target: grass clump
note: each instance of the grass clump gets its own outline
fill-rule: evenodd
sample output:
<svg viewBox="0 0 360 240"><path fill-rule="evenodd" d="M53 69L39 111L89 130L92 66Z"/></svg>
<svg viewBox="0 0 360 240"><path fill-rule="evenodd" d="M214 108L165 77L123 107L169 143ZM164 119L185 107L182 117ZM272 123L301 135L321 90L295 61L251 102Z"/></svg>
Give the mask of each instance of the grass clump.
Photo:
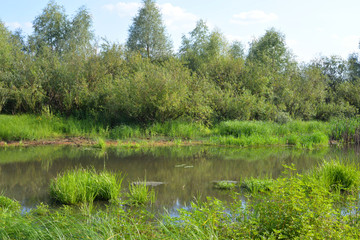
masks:
<svg viewBox="0 0 360 240"><path fill-rule="evenodd" d="M128 199L127 203L132 206L138 206L145 205L149 203L151 204L155 202L155 193L154 189L153 189L148 186L147 186L146 182L136 182L138 183L133 183L129 185L129 191L127 195Z"/></svg>
<svg viewBox="0 0 360 240"><path fill-rule="evenodd" d="M236 186L236 182L232 181L228 181L222 180L224 181L218 181L214 182L214 186L216 189L225 190L230 190L235 188Z"/></svg>
<svg viewBox="0 0 360 240"><path fill-rule="evenodd" d="M3 212L9 211L12 212L20 212L21 206L19 202L11 199L7 197L3 196L0 196L0 211Z"/></svg>
<svg viewBox="0 0 360 240"><path fill-rule="evenodd" d="M102 149L103 150L107 148L106 141L102 138L98 138L96 141L96 143L93 147Z"/></svg>
<svg viewBox="0 0 360 240"><path fill-rule="evenodd" d="M246 178L241 185L241 188L246 191L252 193L267 191L270 191L274 183L274 180L269 178L260 179L258 178L254 178L250 177L252 178Z"/></svg>
<svg viewBox="0 0 360 240"><path fill-rule="evenodd" d="M339 160L331 160L329 161L325 161L318 167L311 172L310 176L314 177L317 181L332 192L335 192L342 191L340 192L356 190L357 191L360 185L360 174L357 165L353 163L347 162L342 162Z"/></svg>
<svg viewBox="0 0 360 240"><path fill-rule="evenodd" d="M116 175L106 171L97 172L94 168L90 169L85 169L81 168L79 169L71 170L57 176L57 177L50 182L50 195L52 199L64 204L76 204L90 202L96 200L114 200L119 196L121 188L122 177Z"/></svg>

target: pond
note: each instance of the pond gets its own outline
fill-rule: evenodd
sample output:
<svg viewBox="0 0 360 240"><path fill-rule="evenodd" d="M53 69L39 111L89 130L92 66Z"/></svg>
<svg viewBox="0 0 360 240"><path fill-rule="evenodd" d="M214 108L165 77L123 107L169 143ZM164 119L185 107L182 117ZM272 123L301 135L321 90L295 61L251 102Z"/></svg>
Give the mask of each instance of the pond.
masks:
<svg viewBox="0 0 360 240"><path fill-rule="evenodd" d="M112 148L101 150L92 148L65 146L42 146L36 147L0 148L0 191L5 195L19 201L25 209L32 208L41 202L50 203L48 192L50 180L60 172L78 167L93 167L98 170L105 169L114 172L121 172L124 176L123 187L127 187L129 183L137 181L153 181L166 183L155 187L156 197L155 206L159 208L176 209L187 205L194 197L201 198L211 196L223 199L229 198L229 192L213 189L213 181L222 180L229 180L238 181L247 177L253 177L270 176L274 178L278 177L284 169L283 164L294 164L298 172L303 172L314 167L322 161L332 158L359 160L360 149L356 147L348 147L344 148L330 147L317 150L301 150L287 147L271 148L242 148L191 146L183 147L125 148Z"/></svg>

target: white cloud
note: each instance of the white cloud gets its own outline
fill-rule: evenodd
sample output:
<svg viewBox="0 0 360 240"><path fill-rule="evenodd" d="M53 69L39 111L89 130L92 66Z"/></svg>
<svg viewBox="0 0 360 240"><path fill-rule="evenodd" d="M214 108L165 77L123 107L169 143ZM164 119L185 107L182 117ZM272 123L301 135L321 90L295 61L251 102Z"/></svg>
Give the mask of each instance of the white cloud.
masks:
<svg viewBox="0 0 360 240"><path fill-rule="evenodd" d="M239 13L232 16L231 23L243 25L246 25L258 23L264 23L276 20L278 19L278 16L274 13L265 13L264 11L258 10L253 10L255 11L243 12Z"/></svg>
<svg viewBox="0 0 360 240"><path fill-rule="evenodd" d="M189 12L185 9L174 5L170 3L165 3L161 4L156 4L160 10L164 22L170 35L175 39L181 39L182 34L190 32L194 28L199 17ZM108 10L106 11L117 13L117 15L123 18L127 18L134 17L143 4L138 2L118 2L114 4L103 5L103 9ZM180 44L174 41L175 45L179 45Z"/></svg>
<svg viewBox="0 0 360 240"><path fill-rule="evenodd" d="M238 41L242 42L244 44L251 42L254 37L250 36L251 35L242 36L227 34L225 34L226 39L231 42Z"/></svg>
<svg viewBox="0 0 360 240"><path fill-rule="evenodd" d="M343 51L347 53L354 52L358 50L359 43L360 39L360 35L353 35L341 36L341 37L337 35L335 36L334 34L333 39L338 41L341 46L342 49L344 49Z"/></svg>
<svg viewBox="0 0 360 240"><path fill-rule="evenodd" d="M25 22L24 25L26 28L32 28L33 26L34 25L30 22Z"/></svg>
<svg viewBox="0 0 360 240"><path fill-rule="evenodd" d="M291 49L297 46L298 45L298 41L294 39L286 39L286 43Z"/></svg>
<svg viewBox="0 0 360 240"><path fill-rule="evenodd" d="M22 27L22 25L18 22L7 22L6 21L5 26L12 29L17 29Z"/></svg>
<svg viewBox="0 0 360 240"><path fill-rule="evenodd" d="M165 24L168 28L172 30L183 31L191 31L193 27L194 27L196 22L199 18L195 15L186 11L186 10L180 7L172 5L171 3L163 3L165 4L160 4L159 7L163 16Z"/></svg>
<svg viewBox="0 0 360 240"><path fill-rule="evenodd" d="M137 2L128 2L130 3L123 2L119 2L115 4L108 4L103 6L103 8L111 12L115 11L120 17L130 17L135 15L142 4Z"/></svg>
<svg viewBox="0 0 360 240"><path fill-rule="evenodd" d="M31 22L19 23L21 22L6 22L5 25L7 27L11 30L15 30L20 28L21 29L25 31L27 31L31 30L32 26L33 26Z"/></svg>

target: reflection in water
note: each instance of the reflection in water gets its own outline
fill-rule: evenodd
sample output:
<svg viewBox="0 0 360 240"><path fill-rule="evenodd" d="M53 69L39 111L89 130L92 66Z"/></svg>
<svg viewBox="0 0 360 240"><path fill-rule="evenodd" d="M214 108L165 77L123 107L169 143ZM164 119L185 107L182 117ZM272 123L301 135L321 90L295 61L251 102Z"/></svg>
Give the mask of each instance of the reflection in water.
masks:
<svg viewBox="0 0 360 240"><path fill-rule="evenodd" d="M211 196L223 199L230 198L229 193L213 189L212 180L232 180L239 181L243 178L248 177L271 176L275 178L279 176L283 170L283 164L294 164L300 172L312 168L324 159L335 158L347 158L357 160L360 152L358 148L352 147L343 149L335 148L324 148L320 150L309 151L290 148L228 148L191 146L193 147L167 147L128 149L109 149L105 151L84 148L52 146L43 146L41 147L17 148L7 148L0 149L0 189L4 194L21 202L25 208L32 207L40 202L48 202L48 187L51 179L55 177L57 173L80 166L84 167L93 166L97 169L106 169L115 172L121 172L125 175L124 188L131 182L141 180L165 182L166 184L155 187L157 199L156 205L160 208L165 207L169 209L183 207L195 198L203 198Z"/></svg>

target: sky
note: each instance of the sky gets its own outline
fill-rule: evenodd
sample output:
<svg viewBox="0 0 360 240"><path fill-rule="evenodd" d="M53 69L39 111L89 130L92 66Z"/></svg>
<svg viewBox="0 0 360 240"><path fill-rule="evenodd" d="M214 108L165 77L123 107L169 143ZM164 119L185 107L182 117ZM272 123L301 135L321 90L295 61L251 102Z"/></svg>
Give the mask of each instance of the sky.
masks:
<svg viewBox="0 0 360 240"><path fill-rule="evenodd" d="M357 28L360 5L360 0L214 0L157 0L167 32L170 36L176 51L181 44L181 37L193 30L198 20L203 19L212 30L217 29L226 37L229 42L237 40L242 42L246 47L254 39L261 37L268 29L273 28L285 35L287 45L299 61L307 62L320 56L338 55L346 59L350 53L359 52L360 28ZM93 30L99 41L104 38L112 42L125 43L128 36L128 29L142 4L142 0L56 0L57 4L64 6L67 16L75 16L77 10L82 6L86 7L93 17ZM0 20L5 23L9 30L22 29L25 34L32 34L32 23L36 16L40 15L48 3L48 0L0 0Z"/></svg>

